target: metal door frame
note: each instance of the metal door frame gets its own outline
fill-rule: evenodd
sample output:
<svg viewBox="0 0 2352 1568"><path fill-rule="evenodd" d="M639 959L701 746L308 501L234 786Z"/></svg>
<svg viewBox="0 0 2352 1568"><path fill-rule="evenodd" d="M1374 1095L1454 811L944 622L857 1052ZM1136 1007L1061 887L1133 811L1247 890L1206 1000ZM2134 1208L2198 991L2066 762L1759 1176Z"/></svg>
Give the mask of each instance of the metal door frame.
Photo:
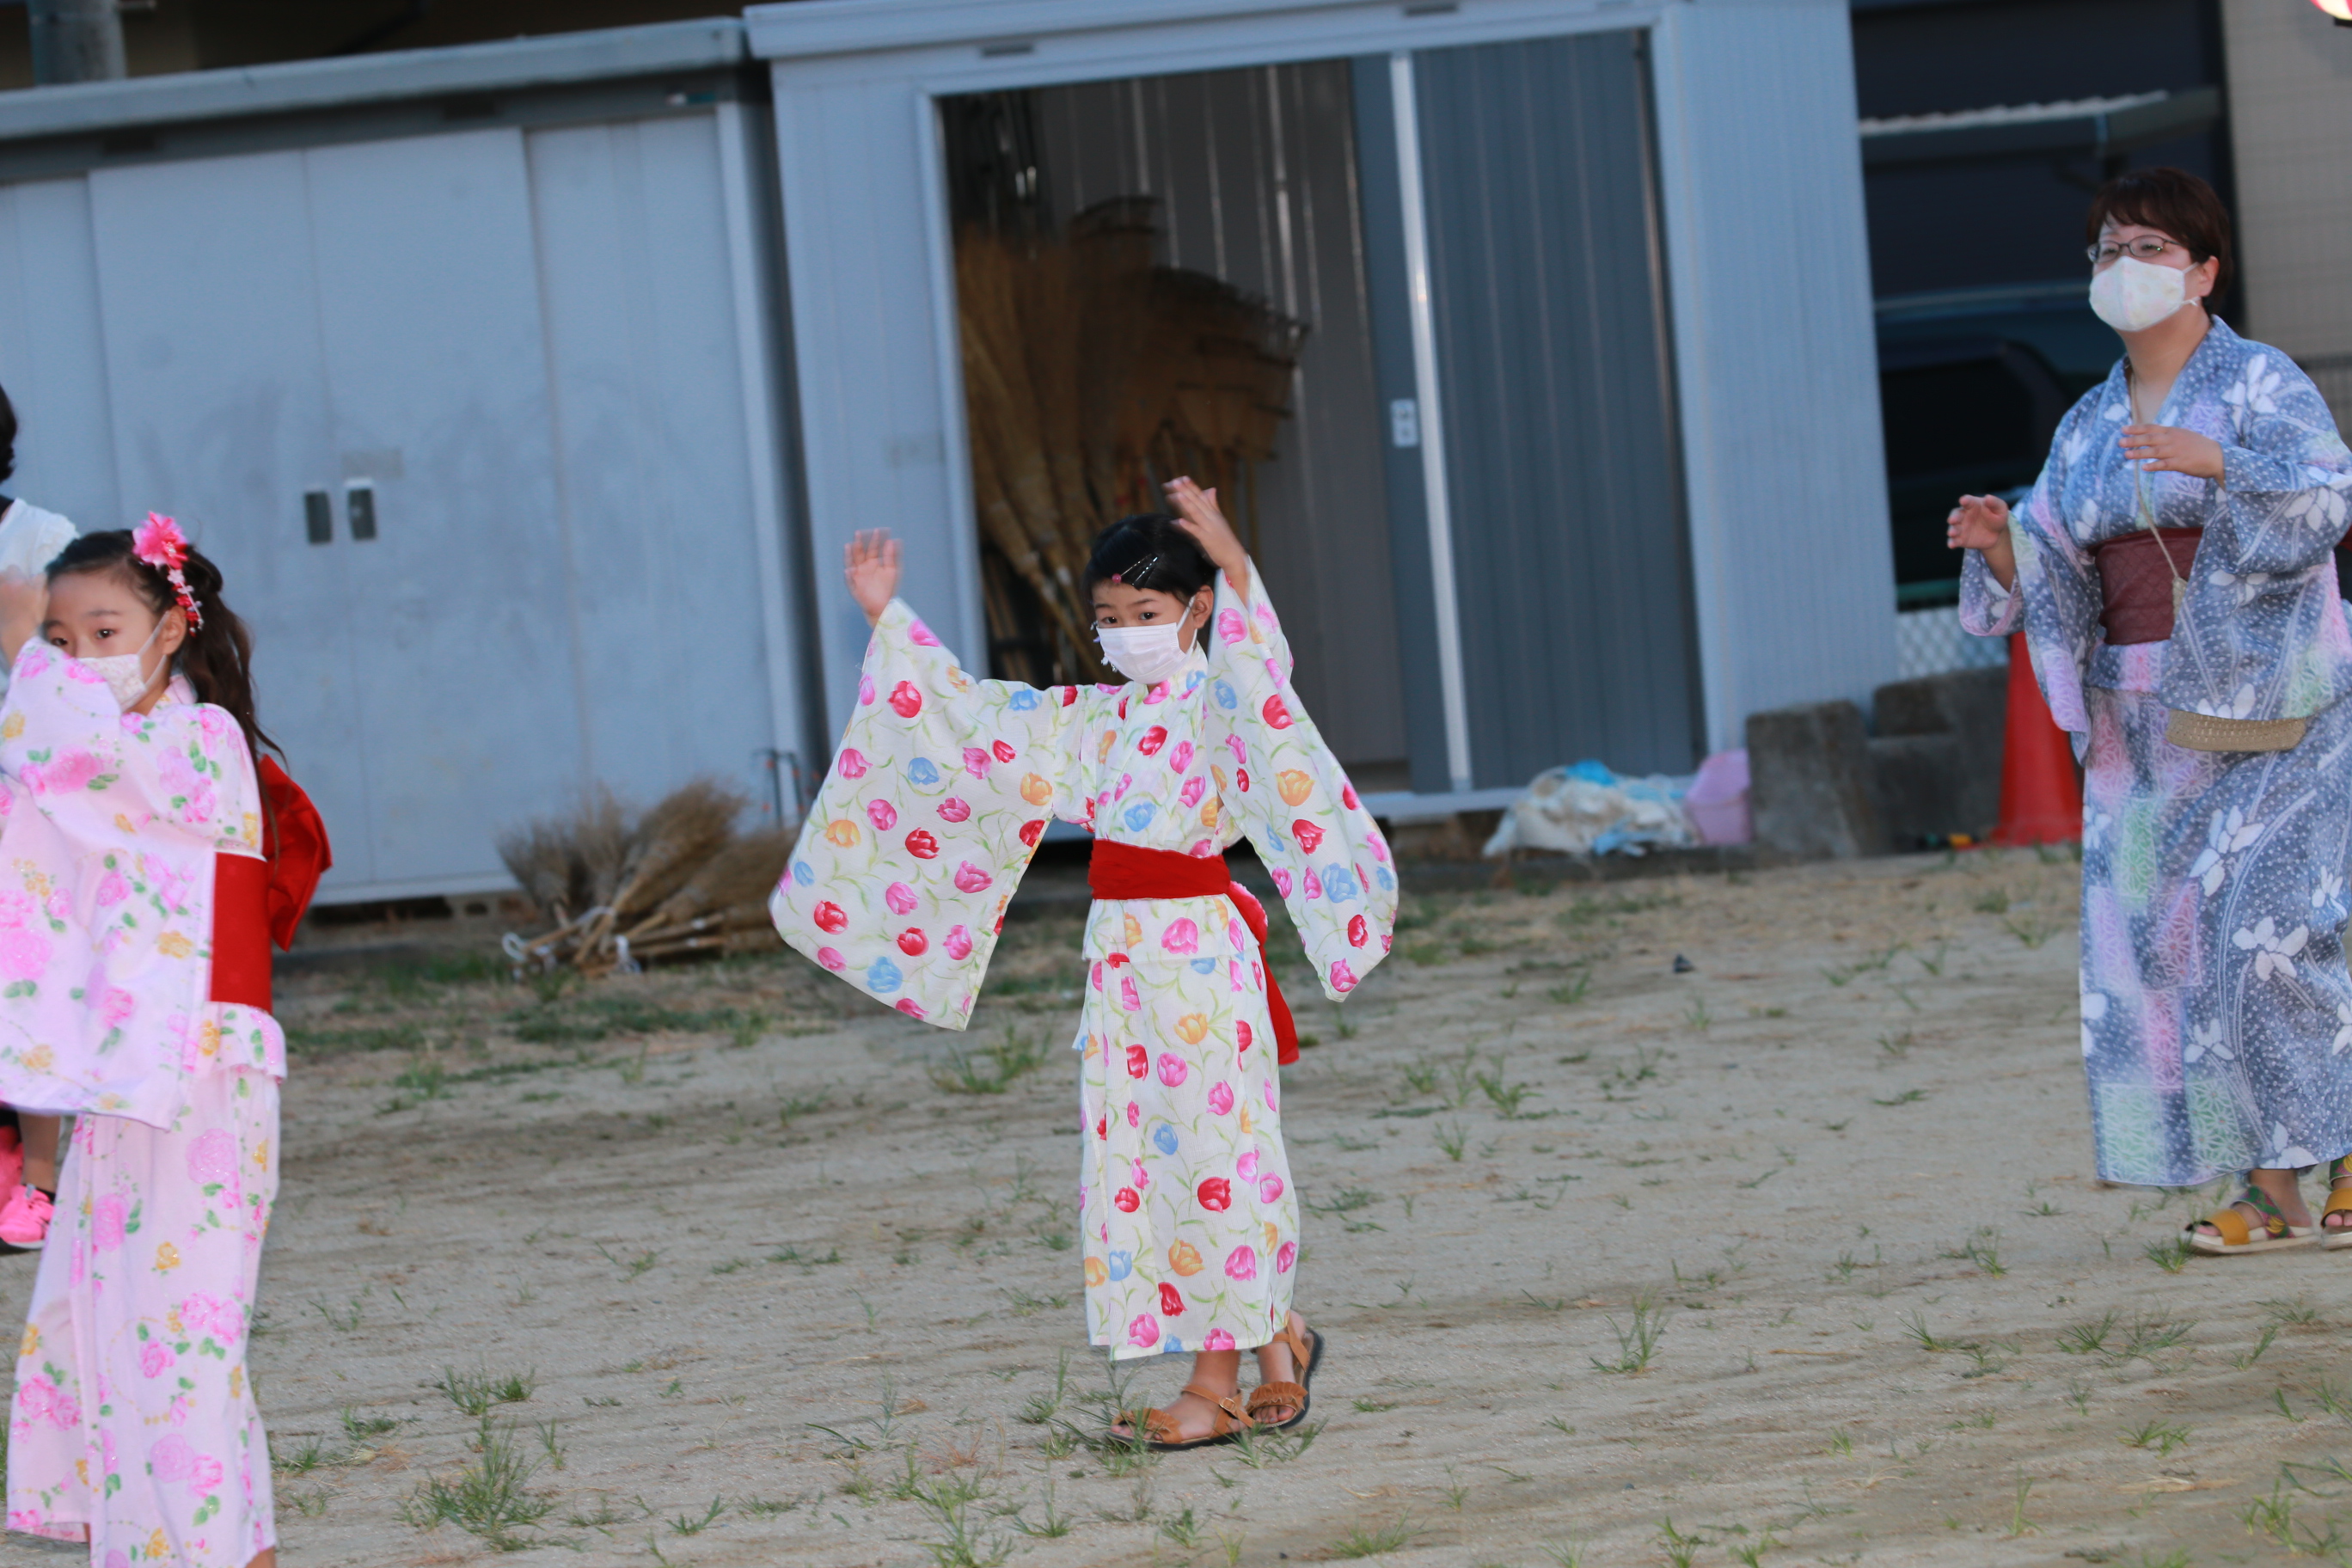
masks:
<svg viewBox="0 0 2352 1568"><path fill-rule="evenodd" d="M1642 31L1650 37L1650 70L1669 45L1656 25L1675 0L1475 0L1427 5L1348 0L1304 0L1276 14L1241 0L874 0L863 5L754 7L745 15L754 53L773 59L790 259L795 277L820 273L824 229L804 218L793 222L796 176L806 172L788 118L790 96L843 79L869 85L886 79L905 89L925 195L922 237L930 304L949 516L968 526L973 514L939 100L966 94L1387 54L1398 86L1394 111L1408 249L1432 584L1439 623L1438 657L1450 792L1368 796L1376 813L1411 817L1506 805L1518 790L1474 788L1444 464L1444 430L1411 79L1412 55L1420 50L1602 32ZM952 559L959 641L967 649L985 647L975 529L958 525L940 542ZM803 446L813 518L828 479L820 439ZM827 694L855 665L836 643L824 648ZM816 338L818 306L795 296L794 315ZM822 419L821 388L803 380L802 407Z"/></svg>

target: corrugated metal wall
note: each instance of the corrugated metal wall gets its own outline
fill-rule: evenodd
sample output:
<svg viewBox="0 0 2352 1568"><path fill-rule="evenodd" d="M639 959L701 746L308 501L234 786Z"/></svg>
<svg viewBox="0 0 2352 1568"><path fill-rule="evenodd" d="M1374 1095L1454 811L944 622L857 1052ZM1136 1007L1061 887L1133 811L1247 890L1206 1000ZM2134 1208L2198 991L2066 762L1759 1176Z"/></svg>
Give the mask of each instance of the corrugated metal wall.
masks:
<svg viewBox="0 0 2352 1568"><path fill-rule="evenodd" d="M1048 205L1058 219L1112 196L1145 194L1160 198L1163 261L1219 276L1312 324L1276 458L1260 471L1261 562L1298 661L1299 693L1336 752L1373 784L1401 784L1405 744L1388 542L1381 417L1375 384L1347 61L1338 60L1040 89L1036 98Z"/></svg>
<svg viewBox="0 0 2352 1568"><path fill-rule="evenodd" d="M1475 783L1482 787L1519 784L1547 766L1594 756L1624 772L1687 771L1701 749L1685 524L1681 501L1643 37L1631 31L1416 53L1414 67Z"/></svg>
<svg viewBox="0 0 2352 1568"><path fill-rule="evenodd" d="M591 782L647 800L701 773L754 786L753 752L773 742L753 465L772 460L769 433L748 425L719 126L707 113L644 121L413 136L104 168L70 179L0 185L0 373L25 422L16 492L95 528L116 527L148 508L177 512L223 568L232 601L255 627L261 712L330 822L338 853L325 899L476 889L505 881L493 837L525 818L563 809ZM345 485L372 480L378 533L355 537ZM306 491L327 500L330 538L309 537ZM701 625L730 628L708 647L678 635Z"/></svg>

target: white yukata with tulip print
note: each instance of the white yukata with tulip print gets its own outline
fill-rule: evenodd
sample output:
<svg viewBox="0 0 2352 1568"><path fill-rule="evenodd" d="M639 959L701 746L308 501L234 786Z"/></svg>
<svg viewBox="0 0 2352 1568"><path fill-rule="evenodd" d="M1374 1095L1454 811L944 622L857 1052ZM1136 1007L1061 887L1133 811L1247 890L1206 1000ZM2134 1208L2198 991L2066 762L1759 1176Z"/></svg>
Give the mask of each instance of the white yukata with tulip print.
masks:
<svg viewBox="0 0 2352 1568"><path fill-rule="evenodd" d="M1295 697L1288 647L1255 570L1248 599L1219 574L1214 615L1184 668L1165 683L1045 689L968 678L902 602L890 603L869 642L855 714L771 906L788 943L909 1016L960 1029L969 1020L1009 897L1052 816L1084 825L1104 840L1208 858L1246 835L1273 876L1328 997L1340 1000L1389 950L1397 884L1386 843ZM1261 952L1229 898L1097 900L1086 927L1088 983L1078 1024L1085 1140L1078 1197L1089 1340L1120 1356L1261 1346L1286 1322L1295 1279L1299 1221L1281 1132L1280 1089Z"/></svg>
<svg viewBox="0 0 2352 1568"><path fill-rule="evenodd" d="M8 1413L7 1527L58 1541L79 1541L87 1528L92 1568L239 1568L276 1542L268 1447L245 1361L260 1253L274 1195L283 1035L267 1011L209 1001L215 856L261 852L260 795L252 761L236 721L174 679L151 715L127 714L89 667L36 641L20 653L0 715L0 1100L79 1115L35 1283Z"/></svg>

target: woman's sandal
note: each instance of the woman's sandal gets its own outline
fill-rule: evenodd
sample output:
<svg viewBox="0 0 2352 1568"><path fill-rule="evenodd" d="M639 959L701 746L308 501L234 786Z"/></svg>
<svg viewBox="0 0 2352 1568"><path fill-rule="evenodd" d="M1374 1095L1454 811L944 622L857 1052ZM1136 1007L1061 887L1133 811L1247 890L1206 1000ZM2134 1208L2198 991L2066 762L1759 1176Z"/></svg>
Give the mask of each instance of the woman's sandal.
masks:
<svg viewBox="0 0 2352 1568"><path fill-rule="evenodd" d="M1145 1447L1160 1452L1178 1452L1232 1442L1238 1434L1256 1426L1238 1392L1223 1395L1198 1384L1187 1384L1181 1391L1212 1404L1217 1411L1210 1435L1201 1438L1184 1438L1180 1422L1166 1411L1156 1407L1139 1413L1123 1412L1117 1420L1144 1437Z"/></svg>
<svg viewBox="0 0 2352 1568"><path fill-rule="evenodd" d="M1311 1404L1311 1381L1326 1350L1326 1338L1320 1331L1292 1327L1286 1322L1268 1343L1281 1342L1290 1348L1297 1380L1263 1383L1250 1395L1246 1409L1253 1419L1273 1430L1289 1430L1306 1420ZM1295 1413L1278 1423L1267 1422L1262 1412L1290 1407Z"/></svg>
<svg viewBox="0 0 2352 1568"><path fill-rule="evenodd" d="M2352 1154L2332 1161L2327 1169L2331 1190L2319 1221L2323 1249L2352 1248L2352 1225L2336 1227L2328 1227L2325 1222L2329 1215L2352 1210L2352 1186L2342 1184L2352 1181Z"/></svg>
<svg viewBox="0 0 2352 1568"><path fill-rule="evenodd" d="M2225 1207L2185 1227L2186 1243L2191 1251L2207 1256L2237 1256L2310 1245L2319 1237L2316 1226L2295 1227L2287 1223L2273 1200L2250 1182L2240 1201L2260 1211L2263 1225L2263 1238L2255 1239L2246 1216L2233 1206ZM2201 1235L2197 1226L2208 1224L2220 1233L2218 1237ZM2352 1194L2347 1194L2347 1207L2352 1207Z"/></svg>

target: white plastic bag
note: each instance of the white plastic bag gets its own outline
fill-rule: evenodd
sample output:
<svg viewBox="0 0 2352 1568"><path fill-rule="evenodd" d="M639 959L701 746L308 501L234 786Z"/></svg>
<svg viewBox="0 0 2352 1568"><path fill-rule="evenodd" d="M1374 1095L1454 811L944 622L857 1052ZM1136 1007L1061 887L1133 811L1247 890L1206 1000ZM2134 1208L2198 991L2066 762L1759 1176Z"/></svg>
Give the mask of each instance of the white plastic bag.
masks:
<svg viewBox="0 0 2352 1568"><path fill-rule="evenodd" d="M1666 775L1621 776L1596 761L1549 769L1532 781L1526 794L1509 807L1482 853L1497 859L1516 850L1538 850L1589 855L1619 851L1638 856L1654 847L1682 847L1697 844L1698 837L1681 800L1691 780Z"/></svg>

